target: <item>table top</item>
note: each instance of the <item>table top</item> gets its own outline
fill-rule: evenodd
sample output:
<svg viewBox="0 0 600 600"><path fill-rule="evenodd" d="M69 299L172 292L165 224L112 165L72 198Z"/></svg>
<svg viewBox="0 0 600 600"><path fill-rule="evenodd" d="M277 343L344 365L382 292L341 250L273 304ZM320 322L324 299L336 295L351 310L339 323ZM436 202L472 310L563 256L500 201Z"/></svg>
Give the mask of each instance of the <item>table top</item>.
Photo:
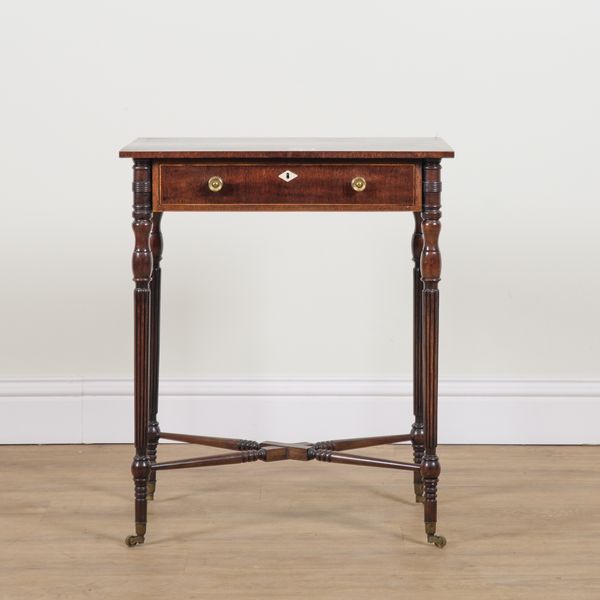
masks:
<svg viewBox="0 0 600 600"><path fill-rule="evenodd" d="M454 158L454 150L441 138L397 138L391 137L369 138L355 138L138 138L120 150L119 156L126 158L146 158L150 159L173 158L226 158L230 159L263 158L272 158L301 159L305 158L328 159L395 159Z"/></svg>

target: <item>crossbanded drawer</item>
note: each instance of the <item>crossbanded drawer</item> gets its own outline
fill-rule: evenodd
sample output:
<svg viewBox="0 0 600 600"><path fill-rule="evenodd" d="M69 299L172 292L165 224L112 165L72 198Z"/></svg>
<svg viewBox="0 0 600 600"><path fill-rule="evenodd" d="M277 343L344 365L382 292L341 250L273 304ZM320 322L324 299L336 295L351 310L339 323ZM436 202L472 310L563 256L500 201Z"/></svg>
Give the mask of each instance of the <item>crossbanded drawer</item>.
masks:
<svg viewBox="0 0 600 600"><path fill-rule="evenodd" d="M155 211L192 210L366 210L418 211L421 207L421 169L418 161L386 164L368 163L313 164L275 163L179 162L154 162L153 169L153 206Z"/></svg>

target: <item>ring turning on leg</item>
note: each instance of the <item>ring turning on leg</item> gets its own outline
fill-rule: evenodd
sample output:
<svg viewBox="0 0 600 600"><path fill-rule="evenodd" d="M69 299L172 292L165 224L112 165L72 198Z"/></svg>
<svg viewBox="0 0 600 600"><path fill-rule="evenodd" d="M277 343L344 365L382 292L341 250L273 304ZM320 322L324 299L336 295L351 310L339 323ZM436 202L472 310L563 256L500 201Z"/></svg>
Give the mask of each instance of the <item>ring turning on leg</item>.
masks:
<svg viewBox="0 0 600 600"><path fill-rule="evenodd" d="M438 244L441 226L441 204L440 159L425 161L423 165L423 203L421 217L421 224L423 239L420 264L421 276L421 327L420 331L421 349L421 367L420 376L422 380L424 438L424 455L422 459L420 472L423 484L424 517L427 540L439 547L443 547L446 541L443 537L435 534L437 518L437 488L440 471L440 465L436 452L437 440L438 388L438 346L439 296L438 285L441 274L441 256Z"/></svg>
<svg viewBox="0 0 600 600"><path fill-rule="evenodd" d="M153 264L149 243L151 227L151 161L135 159L134 164L134 175L133 190L134 194L133 215L133 227L135 242L132 264L135 285L134 294L134 393L135 453L131 469L135 488L135 523L136 535L127 538L126 543L130 546L143 543L146 530L147 514L147 489L150 472L150 459L148 455L149 414L150 400L150 373L151 301L150 286Z"/></svg>
<svg viewBox="0 0 600 600"><path fill-rule="evenodd" d="M150 365L149 398L148 456L152 465L157 462L157 448L160 436L160 427L157 419L159 388L159 360L160 338L160 303L161 281L161 265L163 245L161 227L162 212L153 212L151 218L151 229L149 239L149 246L153 261L152 277L150 283L150 322L149 357ZM156 473L153 469L150 474L147 491L147 500L153 500L156 487Z"/></svg>
<svg viewBox="0 0 600 600"><path fill-rule="evenodd" d="M423 394L422 365L422 332L421 301L422 287L420 261L423 245L422 219L420 213L414 212L415 230L412 239L412 255L414 263L413 272L413 407L414 421L411 431L411 440L413 451L414 463L420 465L424 454ZM423 503L423 481L419 471L414 471L413 479L415 498L417 503Z"/></svg>
<svg viewBox="0 0 600 600"><path fill-rule="evenodd" d="M125 541L128 546L133 546L144 543L146 530L147 514L147 488L150 471L150 462L147 457L143 457L135 456L132 466L132 472L134 480L135 490L135 527L136 535L131 535L127 537Z"/></svg>

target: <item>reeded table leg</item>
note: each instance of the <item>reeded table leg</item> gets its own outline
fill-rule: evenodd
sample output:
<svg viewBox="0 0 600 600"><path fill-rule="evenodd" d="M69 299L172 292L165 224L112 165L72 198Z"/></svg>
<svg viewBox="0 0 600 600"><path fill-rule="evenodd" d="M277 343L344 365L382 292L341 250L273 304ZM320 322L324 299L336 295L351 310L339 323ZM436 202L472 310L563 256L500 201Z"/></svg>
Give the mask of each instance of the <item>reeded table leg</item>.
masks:
<svg viewBox="0 0 600 600"><path fill-rule="evenodd" d="M424 432L425 452L421 465L421 471L424 487L424 522L428 541L439 547L445 546L447 540L442 536L436 535L437 509L437 488L440 471L440 464L436 453L437 439L438 371L438 342L439 296L438 285L441 273L441 257L438 244L441 225L441 199L440 160L426 160L423 165L423 200L422 215L423 247L421 256L422 298L422 366L424 413Z"/></svg>
<svg viewBox="0 0 600 600"><path fill-rule="evenodd" d="M131 468L135 487L135 534L126 538L127 545L132 546L143 543L146 530L147 514L147 486L150 467L147 444L148 438L150 375L150 284L152 272L152 255L149 244L151 228L151 163L147 160L135 159L134 164L134 173L133 190L134 194L133 217L133 229L135 237L135 246L132 259L133 278L135 283L134 298L134 317L135 321L134 332L135 355L134 372L135 432L135 454Z"/></svg>
<svg viewBox="0 0 600 600"><path fill-rule="evenodd" d="M149 242L153 260L152 278L150 284L150 295L151 301L150 314L151 318L150 327L150 377L149 406L148 455L151 464L155 464L157 457L157 447L160 435L160 430L157 418L159 390L159 363L160 341L160 321L161 263L163 245L161 227L162 212L154 212L151 219L152 225ZM151 470L149 477L147 492L147 500L153 500L156 487L156 470Z"/></svg>
<svg viewBox="0 0 600 600"><path fill-rule="evenodd" d="M412 240L412 252L414 264L413 273L413 405L414 421L411 431L411 439L415 464L421 464L424 453L423 395L422 367L422 329L421 304L422 286L420 266L420 262L423 245L422 222L421 213L414 213L415 223L415 229ZM420 471L415 471L413 475L415 498L416 502L423 502L423 483Z"/></svg>

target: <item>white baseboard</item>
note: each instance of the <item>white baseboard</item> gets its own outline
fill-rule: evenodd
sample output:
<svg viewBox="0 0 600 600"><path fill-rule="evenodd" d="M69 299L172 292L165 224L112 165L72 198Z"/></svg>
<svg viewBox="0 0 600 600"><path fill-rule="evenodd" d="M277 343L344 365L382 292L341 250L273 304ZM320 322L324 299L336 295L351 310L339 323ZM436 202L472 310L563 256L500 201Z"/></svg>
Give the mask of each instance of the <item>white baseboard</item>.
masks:
<svg viewBox="0 0 600 600"><path fill-rule="evenodd" d="M260 440L303 441L408 432L412 421L412 384L406 378L230 378L165 379L161 381L159 418L162 430ZM465 444L600 444L600 380L530 380L482 379L441 379L440 384L439 443ZM131 443L133 434L132 380L114 378L96 379L65 378L61 379L0 379L0 444L85 443Z"/></svg>

